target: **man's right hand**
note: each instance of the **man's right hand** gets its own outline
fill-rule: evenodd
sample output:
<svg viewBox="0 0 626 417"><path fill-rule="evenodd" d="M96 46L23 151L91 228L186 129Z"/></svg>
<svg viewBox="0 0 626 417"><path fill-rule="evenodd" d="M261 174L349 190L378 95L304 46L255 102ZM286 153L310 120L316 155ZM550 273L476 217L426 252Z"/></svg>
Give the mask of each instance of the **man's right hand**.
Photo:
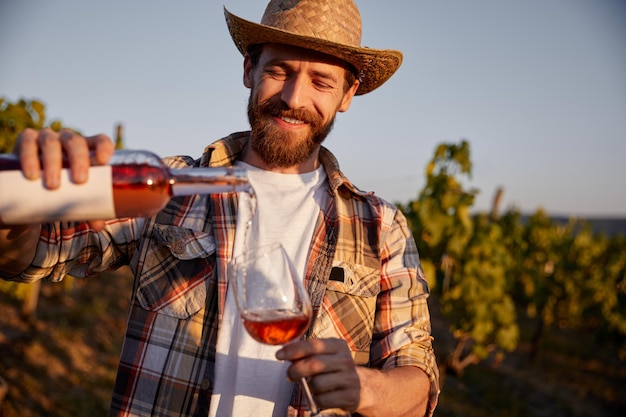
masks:
<svg viewBox="0 0 626 417"><path fill-rule="evenodd" d="M90 165L101 165L107 163L115 150L114 145L110 138L105 135L99 135L88 137L83 137L68 129L64 129L58 132L48 129L37 130L26 129L19 135L12 153L19 158L24 176L32 180L39 180L43 175L43 184L50 189L55 189L59 187L61 182L61 173L64 158L68 161L71 179L76 183L85 183L88 179ZM13 277L26 269L33 259L41 229L41 225L31 225L9 226L3 225L0 217L0 275L7 277ZM90 221L90 226L97 230L104 228L104 221Z"/></svg>
<svg viewBox="0 0 626 417"><path fill-rule="evenodd" d="M64 157L69 162L70 174L73 181L79 184L86 182L88 178L90 165L102 165L107 163L114 151L114 145L110 138L105 135L99 135L88 137L83 137L68 129L64 129L59 132L55 132L50 129L43 129L39 131L31 129L25 129L18 137L13 153L19 157L25 177L32 180L39 179L42 174L45 186L50 189L56 189L60 186L61 171Z"/></svg>

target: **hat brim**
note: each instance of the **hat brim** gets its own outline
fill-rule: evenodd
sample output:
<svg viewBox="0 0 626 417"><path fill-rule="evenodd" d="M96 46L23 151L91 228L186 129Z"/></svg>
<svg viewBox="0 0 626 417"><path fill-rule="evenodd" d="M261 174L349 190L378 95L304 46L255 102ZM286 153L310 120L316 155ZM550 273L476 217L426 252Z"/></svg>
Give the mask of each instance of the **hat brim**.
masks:
<svg viewBox="0 0 626 417"><path fill-rule="evenodd" d="M225 7L224 9L227 25L232 38L239 51L245 55L250 45L268 43L274 43L295 46L318 51L341 59L352 65L357 71L357 76L360 80L360 84L355 95L361 95L371 92L383 84L395 73L402 63L403 57L402 53L396 50L376 49L339 44L318 38L299 35L269 26L260 24L243 19L231 13Z"/></svg>

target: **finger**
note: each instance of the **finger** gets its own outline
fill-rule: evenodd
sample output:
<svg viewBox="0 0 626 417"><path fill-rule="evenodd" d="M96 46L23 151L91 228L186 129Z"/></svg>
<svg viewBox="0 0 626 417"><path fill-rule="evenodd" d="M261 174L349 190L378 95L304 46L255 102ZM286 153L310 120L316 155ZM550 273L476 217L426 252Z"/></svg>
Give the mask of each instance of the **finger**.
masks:
<svg viewBox="0 0 626 417"><path fill-rule="evenodd" d="M311 377L323 374L338 374L344 372L356 372L354 360L349 353L334 353L332 354L318 354L305 357L301 359L293 360L287 371L287 375L290 380L296 381L303 377Z"/></svg>
<svg viewBox="0 0 626 417"><path fill-rule="evenodd" d="M99 232L103 230L105 226L105 221L103 220L94 220L88 222L89 226L96 231Z"/></svg>
<svg viewBox="0 0 626 417"><path fill-rule="evenodd" d="M62 146L59 138L59 134L50 129L42 129L39 133L37 141L43 172L43 178L45 186L50 189L55 189L59 187L61 182L62 156Z"/></svg>
<svg viewBox="0 0 626 417"><path fill-rule="evenodd" d="M68 159L71 177L74 182L79 184L87 181L88 179L90 162L89 150L87 142L84 138L73 131L69 129L63 129L59 134L59 139L62 145L63 150Z"/></svg>
<svg viewBox="0 0 626 417"><path fill-rule="evenodd" d="M326 373L322 373L308 378L310 388L313 393L319 394L341 390L350 390L354 388L359 389L360 385L360 380L356 369L344 370L340 372Z"/></svg>
<svg viewBox="0 0 626 417"><path fill-rule="evenodd" d="M360 397L360 392L357 387L351 387L348 389L341 389L319 393L313 393L316 402L319 408L326 409L336 408L347 411L353 412L358 408Z"/></svg>
<svg viewBox="0 0 626 417"><path fill-rule="evenodd" d="M315 398L318 405L323 408L339 408L351 411L355 410L358 406L360 398L360 380L354 363L347 369L336 371L329 373L319 373L308 378L308 384Z"/></svg>
<svg viewBox="0 0 626 417"><path fill-rule="evenodd" d="M308 341L298 344L298 346L288 346L296 350L293 352L287 352L293 355L288 359L293 362L287 369L287 375L289 379L295 381L303 377L310 377L317 376L321 374L331 374L336 375L347 372L356 378L356 366L347 344L344 340L336 339L319 339L316 341Z"/></svg>
<svg viewBox="0 0 626 417"><path fill-rule="evenodd" d="M292 361L305 358L312 355L325 354L331 354L343 351L349 351L347 344L343 339L308 339L291 343L284 346L276 353L276 357L280 360L288 360Z"/></svg>
<svg viewBox="0 0 626 417"><path fill-rule="evenodd" d="M102 165L107 164L109 160L113 154L115 150L115 146L112 140L106 135L102 134L91 136L86 138L88 145L89 149L92 153L92 163L95 165Z"/></svg>
<svg viewBox="0 0 626 417"><path fill-rule="evenodd" d="M31 128L27 128L19 134L13 149L13 154L19 156L23 174L27 179L34 180L40 178L41 170L41 165L39 157L38 138L38 132Z"/></svg>

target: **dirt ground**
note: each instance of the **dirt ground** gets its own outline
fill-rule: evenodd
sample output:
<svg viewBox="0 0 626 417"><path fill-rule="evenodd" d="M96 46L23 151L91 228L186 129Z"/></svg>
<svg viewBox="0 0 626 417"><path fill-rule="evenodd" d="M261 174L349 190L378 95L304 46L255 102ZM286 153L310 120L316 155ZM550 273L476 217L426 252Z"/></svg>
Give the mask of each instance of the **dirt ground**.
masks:
<svg viewBox="0 0 626 417"><path fill-rule="evenodd" d="M73 280L71 285L43 283L35 320L25 320L20 315L21 303L0 294L0 377L7 383L8 391L0 406L0 417L89 417L106 416L124 331L132 282L127 270L112 274L107 274L85 281ZM553 331L545 340L536 358L530 362L524 342L497 367L488 361L468 368L462 378L446 373L436 417L480 417L485 416L528 417L623 417L626 413L626 364L619 361L613 346L597 342L587 335ZM452 340L434 298L432 303L433 327L438 355L442 358L452 349Z"/></svg>

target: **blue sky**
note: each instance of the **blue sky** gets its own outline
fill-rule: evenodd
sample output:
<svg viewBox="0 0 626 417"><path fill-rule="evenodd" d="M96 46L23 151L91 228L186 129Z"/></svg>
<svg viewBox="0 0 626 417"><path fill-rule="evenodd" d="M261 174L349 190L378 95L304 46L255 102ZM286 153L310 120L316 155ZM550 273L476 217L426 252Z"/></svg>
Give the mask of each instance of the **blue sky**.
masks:
<svg viewBox="0 0 626 417"><path fill-rule="evenodd" d="M479 189L475 210L488 210L497 186L504 187L503 210L514 206L528 213L542 207L552 214L591 216L626 216L626 2L619 0L529 0L521 1L479 0L402 0L386 1L360 0L364 46L402 50L405 60L397 74L378 90L355 99L349 112L339 115L335 128L325 143L338 157L343 171L362 189L372 190L391 201L405 203L415 198L425 183L424 170L438 143L470 141L474 171L466 186ZM103 132L113 136L116 123L124 124L126 148L149 149L161 155L184 154L199 156L206 144L231 132L248 129L245 109L248 93L241 81L242 60L226 31L222 6L244 18L259 21L266 1L254 0L127 1L35 0L14 1L0 0L0 95L12 101L37 98L45 103L49 116L88 134Z"/></svg>

